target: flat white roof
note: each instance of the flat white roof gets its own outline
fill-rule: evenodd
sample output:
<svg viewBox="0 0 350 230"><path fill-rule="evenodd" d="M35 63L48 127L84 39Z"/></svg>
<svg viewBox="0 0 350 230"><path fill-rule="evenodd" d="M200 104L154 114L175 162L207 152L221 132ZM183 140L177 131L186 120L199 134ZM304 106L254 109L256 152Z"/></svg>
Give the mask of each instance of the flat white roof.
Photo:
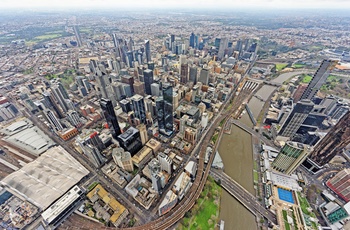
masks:
<svg viewBox="0 0 350 230"><path fill-rule="evenodd" d="M51 147L56 144L44 133L37 127L33 125L30 121L26 119L12 124L6 128L2 130L5 134L9 135L3 140L18 147L34 155L39 155L44 152Z"/></svg>
<svg viewBox="0 0 350 230"><path fill-rule="evenodd" d="M82 190L76 185L71 189L52 205L41 214L44 220L49 224L59 215L67 208L78 199L81 196Z"/></svg>
<svg viewBox="0 0 350 230"><path fill-rule="evenodd" d="M272 181L274 185L281 187L287 188L293 190L301 191L301 188L298 183L296 179L291 176L274 172L270 172L271 180Z"/></svg>
<svg viewBox="0 0 350 230"><path fill-rule="evenodd" d="M26 199L40 208L44 210L65 193L73 186L79 182L84 176L88 175L89 171L85 168L74 158L60 146L56 146L47 151L35 160L27 164L16 172L14 172L3 179L0 183L12 192L16 193Z"/></svg>

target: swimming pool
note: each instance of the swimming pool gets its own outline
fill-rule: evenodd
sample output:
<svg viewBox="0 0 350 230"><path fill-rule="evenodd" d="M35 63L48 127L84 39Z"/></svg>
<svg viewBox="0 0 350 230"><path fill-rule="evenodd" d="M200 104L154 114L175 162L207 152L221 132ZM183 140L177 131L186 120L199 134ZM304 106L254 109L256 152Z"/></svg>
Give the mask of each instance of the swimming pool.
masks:
<svg viewBox="0 0 350 230"><path fill-rule="evenodd" d="M280 200L286 201L290 203L294 203L293 204L295 203L293 197L292 192L281 188L278 188L278 195Z"/></svg>

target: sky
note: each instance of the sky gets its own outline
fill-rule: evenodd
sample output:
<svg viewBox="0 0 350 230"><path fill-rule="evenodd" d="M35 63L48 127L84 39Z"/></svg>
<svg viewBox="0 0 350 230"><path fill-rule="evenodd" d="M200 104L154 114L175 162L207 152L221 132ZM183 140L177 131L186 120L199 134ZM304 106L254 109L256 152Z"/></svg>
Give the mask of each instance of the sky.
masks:
<svg viewBox="0 0 350 230"><path fill-rule="evenodd" d="M72 8L76 9L83 8L105 8L109 9L118 8L128 8L132 9L149 8L153 9L166 8L178 8L185 9L183 8L196 9L201 8L212 9L217 8L221 9L236 8L272 8L295 9L304 8L311 9L309 8L332 9L350 9L350 0L0 0L0 9L17 8L25 9L42 8L54 9L63 8L68 9Z"/></svg>

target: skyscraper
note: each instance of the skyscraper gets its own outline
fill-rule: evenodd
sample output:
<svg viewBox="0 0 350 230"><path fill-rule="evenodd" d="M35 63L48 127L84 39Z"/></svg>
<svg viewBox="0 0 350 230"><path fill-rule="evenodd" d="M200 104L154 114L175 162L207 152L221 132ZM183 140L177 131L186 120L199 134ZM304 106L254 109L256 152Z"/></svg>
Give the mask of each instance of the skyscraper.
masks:
<svg viewBox="0 0 350 230"><path fill-rule="evenodd" d="M70 110L67 113L67 117L71 124L76 127L78 128L82 126L83 125L80 119L79 115L76 111Z"/></svg>
<svg viewBox="0 0 350 230"><path fill-rule="evenodd" d="M188 81L188 71L189 69L188 64L181 64L181 66L180 79L181 83L186 84Z"/></svg>
<svg viewBox="0 0 350 230"><path fill-rule="evenodd" d="M121 147L126 151L130 152L133 157L142 147L141 139L140 137L140 133L137 129L133 127L129 127L124 133L119 135L117 138L118 141L120 146Z"/></svg>
<svg viewBox="0 0 350 230"><path fill-rule="evenodd" d="M152 94L151 89L151 85L154 81L153 75L153 71L149 69L147 69L143 71L145 87L145 93L149 95L151 95Z"/></svg>
<svg viewBox="0 0 350 230"><path fill-rule="evenodd" d="M105 162L105 160L102 156L100 152L96 147L89 144L88 144L84 146L83 145L82 149L85 155L87 155L90 160L94 165L96 167L98 167Z"/></svg>
<svg viewBox="0 0 350 230"><path fill-rule="evenodd" d="M301 144L302 143L292 142L287 142L281 150L278 155L273 162L272 165L273 168L278 171L289 175L294 172L297 167L305 160L309 152L309 146Z"/></svg>
<svg viewBox="0 0 350 230"><path fill-rule="evenodd" d="M63 129L63 127L59 120L51 110L47 109L46 108L43 112L47 119L55 130L58 131L64 130Z"/></svg>
<svg viewBox="0 0 350 230"><path fill-rule="evenodd" d="M173 130L173 90L172 86L168 83L164 83L162 87L162 94L163 96L157 98L156 103L157 113L158 127L160 132L165 135L169 136L172 134Z"/></svg>
<svg viewBox="0 0 350 230"><path fill-rule="evenodd" d="M350 112L346 112L348 113L342 117L339 121L315 147L309 156L308 161L311 160L311 162L316 164L317 166L321 167L328 163L334 156L342 151L350 142Z"/></svg>
<svg viewBox="0 0 350 230"><path fill-rule="evenodd" d="M309 100L301 100L301 101L297 103L282 126L282 127L279 132L280 137L281 136L288 137L292 138L296 133L314 107L314 104Z"/></svg>
<svg viewBox="0 0 350 230"><path fill-rule="evenodd" d="M189 73L189 81L193 82L194 84L194 86L197 82L197 67L195 66L191 67L190 66Z"/></svg>
<svg viewBox="0 0 350 230"><path fill-rule="evenodd" d="M51 92L46 91L42 93L45 105L45 107L50 108L52 107L56 114L59 118L63 118L64 117L62 113L54 99L50 93Z"/></svg>
<svg viewBox="0 0 350 230"><path fill-rule="evenodd" d="M104 116L107 121L108 126L113 137L116 138L121 134L121 130L115 113L113 105L111 100L103 98L100 101L100 105L102 109Z"/></svg>
<svg viewBox="0 0 350 230"><path fill-rule="evenodd" d="M157 157L161 167L161 170L163 170L170 174L172 173L172 159L168 156L161 152L159 152Z"/></svg>
<svg viewBox="0 0 350 230"><path fill-rule="evenodd" d="M346 168L339 172L332 178L328 181L326 183L329 188L330 188L339 196L348 203L350 200L350 169L348 169Z"/></svg>
<svg viewBox="0 0 350 230"><path fill-rule="evenodd" d="M145 40L145 51L147 63L150 62L151 62L151 55L150 44L149 40Z"/></svg>
<svg viewBox="0 0 350 230"><path fill-rule="evenodd" d="M311 100L316 94L321 87L326 81L327 77L329 76L330 72L334 67L337 63L337 61L331 60L323 60L320 66L314 75L311 81L308 85L306 89L303 94L302 93L301 99L307 99Z"/></svg>
<svg viewBox="0 0 350 230"><path fill-rule="evenodd" d="M141 141L142 145L145 145L148 140L147 128L146 125L142 124L141 124L137 126L138 131L139 129Z"/></svg>
<svg viewBox="0 0 350 230"><path fill-rule="evenodd" d="M226 38L221 38L218 52L218 58L221 59L224 57L225 53L225 51L228 47L228 39Z"/></svg>
<svg viewBox="0 0 350 230"><path fill-rule="evenodd" d="M52 91L54 96L64 112L66 112L70 109L69 108L66 101L67 100L69 99L68 93L67 92L63 86L60 82L56 82L51 88Z"/></svg>
<svg viewBox="0 0 350 230"><path fill-rule="evenodd" d="M198 81L204 84L204 85L208 85L209 81L209 69L203 68L202 70L201 68L200 75Z"/></svg>
<svg viewBox="0 0 350 230"><path fill-rule="evenodd" d="M132 104L134 113L136 118L138 118L140 122L146 124L146 113L144 101L143 97L141 95L135 94L131 99Z"/></svg>
<svg viewBox="0 0 350 230"><path fill-rule="evenodd" d="M195 34L192 32L190 36L189 46L193 48L195 47Z"/></svg>
<svg viewBox="0 0 350 230"><path fill-rule="evenodd" d="M135 171L134 170L134 168L130 152L126 151L122 148L114 148L112 151L112 156L115 163L121 168L129 172Z"/></svg>

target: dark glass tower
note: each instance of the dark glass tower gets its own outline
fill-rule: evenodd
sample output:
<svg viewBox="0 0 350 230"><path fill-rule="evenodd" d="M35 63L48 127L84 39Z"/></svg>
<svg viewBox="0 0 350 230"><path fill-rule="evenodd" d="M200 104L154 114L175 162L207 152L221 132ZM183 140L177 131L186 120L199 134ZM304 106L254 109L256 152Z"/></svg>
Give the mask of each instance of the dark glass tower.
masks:
<svg viewBox="0 0 350 230"><path fill-rule="evenodd" d="M311 81L304 92L301 97L301 99L307 99L311 100L316 94L325 82L331 71L337 63L337 61L331 60L323 60L320 66L314 75Z"/></svg>
<svg viewBox="0 0 350 230"><path fill-rule="evenodd" d="M280 137L281 136L288 137L292 138L296 133L314 107L314 104L309 100L301 100L301 101L297 103L287 118L279 132Z"/></svg>
<svg viewBox="0 0 350 230"><path fill-rule="evenodd" d="M108 99L102 98L100 101L100 105L103 111L104 116L107 121L107 123L113 137L116 138L121 134L121 130L115 113L114 110L114 108L112 104L112 101Z"/></svg>
<svg viewBox="0 0 350 230"><path fill-rule="evenodd" d="M162 92L163 96L158 98L157 97L156 103L157 113L158 127L160 132L165 135L169 136L172 134L173 130L173 89L171 85L167 83L164 83L162 87Z"/></svg>
<svg viewBox="0 0 350 230"><path fill-rule="evenodd" d="M136 117L141 121L139 122L146 124L146 111L145 107L144 98L140 95L136 94L132 97L131 98L133 109L135 116Z"/></svg>
<svg viewBox="0 0 350 230"><path fill-rule="evenodd" d="M153 71L149 69L145 69L147 70L144 70L143 74L144 74L145 92L146 94L151 95L152 95L151 89L151 85L154 81L153 75Z"/></svg>
<svg viewBox="0 0 350 230"><path fill-rule="evenodd" d="M146 40L145 43L145 50L147 63L150 62L151 62L151 57L150 44L149 40Z"/></svg>
<svg viewBox="0 0 350 230"><path fill-rule="evenodd" d="M340 120L327 134L314 148L308 157L311 162L316 163L317 166L321 167L328 163L334 156L342 152L345 147L350 143L350 112L347 112L347 114L343 116Z"/></svg>
<svg viewBox="0 0 350 230"><path fill-rule="evenodd" d="M190 38L190 45L189 43L190 47L194 48L195 46L195 35L192 31Z"/></svg>

